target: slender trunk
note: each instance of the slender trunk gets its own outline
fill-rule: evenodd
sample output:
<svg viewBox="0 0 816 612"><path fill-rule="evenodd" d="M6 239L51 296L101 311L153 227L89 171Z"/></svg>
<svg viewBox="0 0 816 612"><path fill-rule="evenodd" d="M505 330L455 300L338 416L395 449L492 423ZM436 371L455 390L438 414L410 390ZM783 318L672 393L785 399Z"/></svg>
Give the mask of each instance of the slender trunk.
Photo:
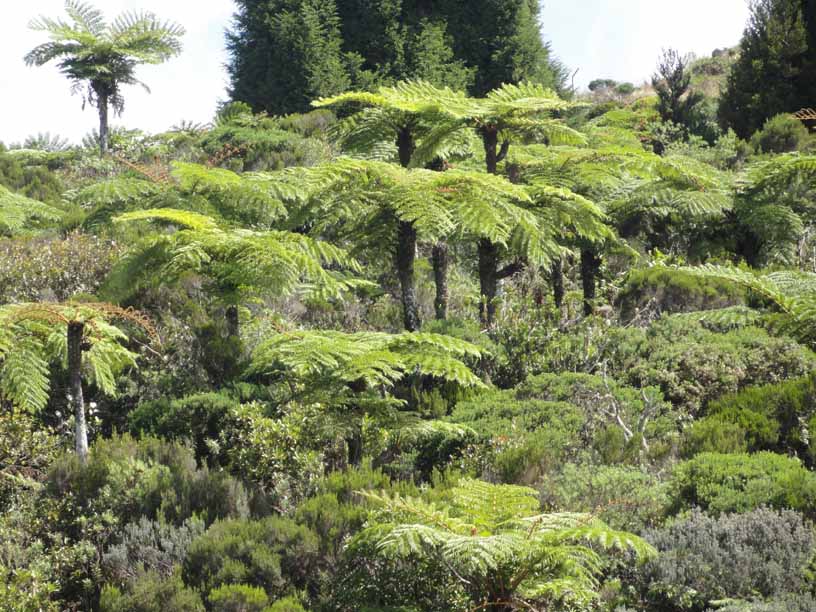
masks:
<svg viewBox="0 0 816 612"><path fill-rule="evenodd" d="M491 328L495 320L496 308L496 297L498 293L498 279L499 250L498 245L486 239L481 239L478 245L480 289L481 296L480 305L480 319L483 325Z"/></svg>
<svg viewBox="0 0 816 612"><path fill-rule="evenodd" d="M584 302L584 314L588 316L592 314L594 309L594 303L596 296L596 278L601 262L600 258L592 248L583 248L581 251L581 274Z"/></svg>
<svg viewBox="0 0 816 612"><path fill-rule="evenodd" d="M561 258L557 258L553 263L551 269L551 278L554 301L557 309L562 309L565 293L563 267L563 262Z"/></svg>
<svg viewBox="0 0 816 612"><path fill-rule="evenodd" d="M228 305L225 311L225 315L227 332L229 338L239 338L240 334L239 313L237 305Z"/></svg>
<svg viewBox="0 0 816 612"><path fill-rule="evenodd" d="M421 325L414 278L414 266L416 254L417 233L413 224L409 222L399 221L396 260L397 272L401 286L403 307L404 326L407 331L413 332L418 330Z"/></svg>
<svg viewBox="0 0 816 612"><path fill-rule="evenodd" d="M480 319L483 325L491 327L495 319L496 306L495 301L498 290L498 269L499 263L498 246L487 239L481 239L478 244L480 288ZM498 130L491 127L486 127L481 130L485 155L487 173L497 174L498 158Z"/></svg>
<svg viewBox="0 0 816 612"><path fill-rule="evenodd" d="M361 465L363 456L363 448L362 433L358 428L346 438L346 443L348 451L348 465L356 467Z"/></svg>
<svg viewBox="0 0 816 612"><path fill-rule="evenodd" d="M81 374L84 328L84 322L69 322L67 330L67 344L69 379L69 387L75 415L75 442L76 452L82 464L86 464L88 456L88 434L85 413Z"/></svg>
<svg viewBox="0 0 816 612"><path fill-rule="evenodd" d="M99 95L97 101L100 125L99 128L100 152L101 156L103 157L107 155L109 148L109 123L108 114L109 110L108 105L108 95Z"/></svg>
<svg viewBox="0 0 816 612"><path fill-rule="evenodd" d="M436 319L443 320L447 319L448 299L448 269L449 265L448 252L448 245L444 241L440 241L432 248L432 260L435 282L436 291L434 304Z"/></svg>

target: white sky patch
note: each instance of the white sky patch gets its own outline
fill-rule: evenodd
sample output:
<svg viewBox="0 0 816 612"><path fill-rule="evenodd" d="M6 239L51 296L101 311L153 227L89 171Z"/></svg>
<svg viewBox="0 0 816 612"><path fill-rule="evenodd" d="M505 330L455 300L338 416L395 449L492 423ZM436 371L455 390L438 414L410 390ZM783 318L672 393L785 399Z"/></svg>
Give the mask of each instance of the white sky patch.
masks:
<svg viewBox="0 0 816 612"><path fill-rule="evenodd" d="M572 70L580 68L575 85L585 87L593 78L612 78L641 84L654 70L662 47L706 55L716 48L737 44L748 16L746 0L600 0L542 0L543 38L552 41L555 52ZM212 119L218 101L226 98L224 31L229 25L234 8L232 0L96 0L95 4L111 19L124 10L144 9L155 12L160 18L177 21L186 28L183 55L160 66L143 66L137 74L152 90L151 95L134 86L125 90L126 107L122 117L115 117L111 123L158 133L183 120L206 123ZM53 65L37 68L24 66L23 55L46 39L45 34L28 30L28 22L41 14L55 17L64 15L62 0L0 0L0 141L13 144L41 131L57 134L77 142L98 124L95 108L81 109L81 97L70 95L68 82Z"/></svg>
<svg viewBox="0 0 816 612"><path fill-rule="evenodd" d="M709 56L714 49L733 46L738 43L749 15L747 0L595 0L542 0L542 29L545 40L551 40L554 52L572 71L579 69L574 85L584 89L592 79L607 78L639 84L649 79L655 70L662 48L675 48L683 54L692 52L699 56Z"/></svg>

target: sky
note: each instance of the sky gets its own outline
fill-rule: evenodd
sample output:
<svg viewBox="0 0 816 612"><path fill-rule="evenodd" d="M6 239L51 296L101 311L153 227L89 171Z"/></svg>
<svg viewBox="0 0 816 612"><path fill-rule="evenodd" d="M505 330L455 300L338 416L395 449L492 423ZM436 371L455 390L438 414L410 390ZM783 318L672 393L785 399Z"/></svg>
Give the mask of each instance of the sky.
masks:
<svg viewBox="0 0 816 612"><path fill-rule="evenodd" d="M748 16L747 0L542 0L542 34L551 43L556 54L570 68L579 70L574 83L582 89L594 78L612 78L620 81L643 82L654 71L661 49L670 47L703 56L717 48L737 44ZM183 55L163 65L142 67L137 75L151 87L151 95L136 87L125 90L126 107L122 116L113 119L113 124L159 133L182 120L206 123L212 119L218 101L226 98L224 31L229 25L234 8L231 0L95 0L95 4L111 17L125 10L146 9L186 27ZM53 65L39 68L27 67L22 58L29 50L46 40L43 33L30 31L26 24L38 15L61 16L64 0L0 0L0 141L8 143L22 142L28 135L50 132L77 142L99 124L94 108L82 110L81 96L71 96L68 83Z"/></svg>

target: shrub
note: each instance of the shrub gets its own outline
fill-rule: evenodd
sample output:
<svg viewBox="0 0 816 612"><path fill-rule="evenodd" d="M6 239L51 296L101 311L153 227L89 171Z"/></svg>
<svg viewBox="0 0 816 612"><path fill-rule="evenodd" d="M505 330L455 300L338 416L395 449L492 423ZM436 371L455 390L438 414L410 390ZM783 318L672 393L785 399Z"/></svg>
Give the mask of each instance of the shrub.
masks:
<svg viewBox="0 0 816 612"><path fill-rule="evenodd" d="M816 598L808 592L801 594L786 594L775 597L765 601L755 600L748 602L739 602L728 604L722 607L717 608L718 612L811 612L816 609Z"/></svg>
<svg viewBox="0 0 816 612"><path fill-rule="evenodd" d="M82 466L74 454L70 454L55 463L48 476L46 494L57 507L57 524L53 526L75 536L81 529L85 517L109 515L122 523L137 521L142 517L155 520L161 517L178 526L197 513L207 521L226 517L247 516L248 502L243 486L227 474L197 467L192 450L178 443L148 437L138 441L125 435L95 442L86 465Z"/></svg>
<svg viewBox="0 0 816 612"><path fill-rule="evenodd" d="M205 608L198 593L186 587L178 575L163 579L154 573L146 573L123 592L115 586L107 586L102 589L99 607L100 612L204 612Z"/></svg>
<svg viewBox="0 0 816 612"><path fill-rule="evenodd" d="M671 478L669 492L672 512L677 512L694 507L698 507L714 515L732 512L744 512L763 506L781 509L791 509L799 511L809 518L816 517L816 475L804 468L798 460L767 452L762 452L753 455L741 454L728 455L724 454L704 453L678 465Z"/></svg>
<svg viewBox="0 0 816 612"><path fill-rule="evenodd" d="M306 612L306 611L301 604L297 598L293 597L286 597L275 602L263 612Z"/></svg>
<svg viewBox="0 0 816 612"><path fill-rule="evenodd" d="M737 288L731 283L714 279L705 279L682 274L663 268L632 269L628 275L622 291L617 299L622 322L627 323L636 318L639 313L645 309L660 314L699 311L727 307L743 302L743 291Z"/></svg>
<svg viewBox="0 0 816 612"><path fill-rule="evenodd" d="M315 533L289 519L271 516L261 520L232 520L216 522L201 536L192 542L183 565L183 574L186 583L206 593L224 584L244 584L263 589L271 599L276 599L301 590L314 589L316 578L315 574L318 555L318 541Z"/></svg>
<svg viewBox="0 0 816 612"><path fill-rule="evenodd" d="M209 607L212 612L263 612L268 606L269 598L263 589L246 585L225 585L214 589L208 594Z"/></svg>
<svg viewBox="0 0 816 612"><path fill-rule="evenodd" d="M804 571L813 553L814 537L812 528L797 512L757 509L745 514L710 517L696 510L687 518L663 529L648 533L647 538L660 552L659 556L647 564L642 571L646 593L656 610L702 610L717 600L772 596L799 590L804 584Z"/></svg>
<svg viewBox="0 0 816 612"><path fill-rule="evenodd" d="M121 254L121 247L111 241L80 233L74 231L63 238L50 236L22 237L0 241L0 303L34 301L66 301L75 296L97 293L116 260Z"/></svg>
<svg viewBox="0 0 816 612"><path fill-rule="evenodd" d="M788 114L779 114L767 120L761 131L756 132L750 142L758 152L767 153L784 153L799 150L803 145L809 136L808 130L801 121Z"/></svg>
<svg viewBox="0 0 816 612"><path fill-rule="evenodd" d="M634 386L657 386L674 406L686 415L695 416L713 400L727 393L733 393L749 386L775 383L802 376L814 368L816 361L814 354L808 349L787 338L772 337L763 329L750 327L719 333L706 329L699 323L672 317L663 317L645 330L634 328L614 328L607 331L606 343L603 350L613 367L611 374Z"/></svg>
<svg viewBox="0 0 816 612"><path fill-rule="evenodd" d="M816 377L810 376L763 386L746 388L734 394L728 394L711 403L707 411L711 419L715 419L727 426L735 427L744 432L747 450L753 452L764 450L786 453L792 453L812 461L809 421L816 415Z"/></svg>
<svg viewBox="0 0 816 612"><path fill-rule="evenodd" d="M139 521L125 525L116 544L110 546L103 556L102 563L106 574L111 581L121 584L135 579L145 572L152 572L163 578L170 577L176 567L181 564L192 541L205 532L204 522L196 518L188 519L179 527L141 517Z"/></svg>
<svg viewBox="0 0 816 612"><path fill-rule="evenodd" d="M595 514L612 527L617 529L641 533L662 523L668 501L667 488L660 480L639 468L626 466L599 466L588 464L566 464L560 472L544 479L538 486L544 508L553 511L585 512Z"/></svg>
<svg viewBox="0 0 816 612"><path fill-rule="evenodd" d="M213 447L218 448L219 437L228 432L232 417L231 413L239 407L241 403L222 393L202 393L178 399L163 399L141 403L128 416L130 431L135 435L148 434L176 440L189 440L193 443L197 460L216 459L213 455Z"/></svg>
<svg viewBox="0 0 816 612"><path fill-rule="evenodd" d="M44 480L48 467L61 450L61 444L54 432L38 425L32 417L22 412L7 412L0 410L0 512L4 511L18 494L30 494L28 490Z"/></svg>

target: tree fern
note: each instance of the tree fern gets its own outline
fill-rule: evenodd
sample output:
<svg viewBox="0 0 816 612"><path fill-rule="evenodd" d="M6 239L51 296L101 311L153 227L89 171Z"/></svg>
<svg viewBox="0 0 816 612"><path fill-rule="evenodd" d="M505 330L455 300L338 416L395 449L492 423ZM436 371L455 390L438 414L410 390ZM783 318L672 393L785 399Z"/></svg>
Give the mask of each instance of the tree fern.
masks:
<svg viewBox="0 0 816 612"><path fill-rule="evenodd" d="M598 579L602 565L601 551L611 549L630 551L642 559L656 552L638 536L613 530L590 515L565 513L539 514L538 493L533 489L510 485L497 485L475 480L462 480L447 496L447 503L441 504L394 494L361 492L380 508L372 514L365 529L356 535L348 547L351 552L372 548L382 557L412 560L427 558L437 560L451 572L451 578L460 581L475 605L482 608L502 610L533 609L539 605L586 606L597 598Z"/></svg>
<svg viewBox="0 0 816 612"><path fill-rule="evenodd" d="M63 213L58 209L38 201L13 192L0 185L0 234L10 235L31 227L33 222L40 221L56 221L62 218Z"/></svg>

